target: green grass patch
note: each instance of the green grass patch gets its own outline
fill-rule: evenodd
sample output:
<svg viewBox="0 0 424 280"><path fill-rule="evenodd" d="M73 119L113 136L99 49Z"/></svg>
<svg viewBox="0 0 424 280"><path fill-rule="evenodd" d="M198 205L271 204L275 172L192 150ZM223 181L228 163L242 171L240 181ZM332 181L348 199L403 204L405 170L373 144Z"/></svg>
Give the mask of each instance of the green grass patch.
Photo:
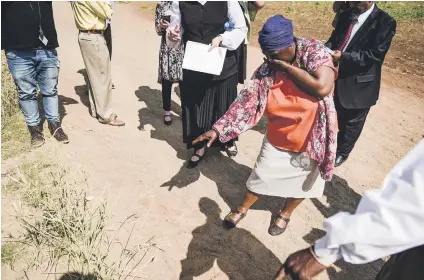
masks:
<svg viewBox="0 0 424 280"><path fill-rule="evenodd" d="M382 9L392 16L397 20L411 20L424 18L424 2L380 2L376 4Z"/></svg>
<svg viewBox="0 0 424 280"><path fill-rule="evenodd" d="M15 268L14 267L15 262L19 260L20 256L22 256L23 252L22 245L18 243L14 242L5 242L1 247L1 262L3 265L7 265L11 267L11 268Z"/></svg>

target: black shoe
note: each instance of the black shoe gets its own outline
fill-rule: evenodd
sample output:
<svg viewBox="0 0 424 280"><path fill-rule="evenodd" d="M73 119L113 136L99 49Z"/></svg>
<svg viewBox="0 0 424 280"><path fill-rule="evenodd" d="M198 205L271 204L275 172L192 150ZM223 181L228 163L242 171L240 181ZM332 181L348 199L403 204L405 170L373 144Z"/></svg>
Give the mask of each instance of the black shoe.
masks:
<svg viewBox="0 0 424 280"><path fill-rule="evenodd" d="M348 158L349 157L345 157L338 155L337 157L336 155L335 164L334 166L337 167L341 166Z"/></svg>
<svg viewBox="0 0 424 280"><path fill-rule="evenodd" d="M172 116L170 115L164 115L164 124L168 126L172 125Z"/></svg>
<svg viewBox="0 0 424 280"><path fill-rule="evenodd" d="M198 165L202 160L205 157L207 150L205 150L203 155L198 155L197 152L199 150L195 150L194 155L193 153L192 157L196 157L198 159L194 161L191 159L189 160L187 166L188 169L192 169L198 166Z"/></svg>
<svg viewBox="0 0 424 280"><path fill-rule="evenodd" d="M115 85L113 83L112 85L112 89L115 89Z"/></svg>
<svg viewBox="0 0 424 280"><path fill-rule="evenodd" d="M55 139L60 142L66 144L70 143L69 142L68 136L65 133L60 125L60 123L49 123L48 125L50 132Z"/></svg>
<svg viewBox="0 0 424 280"><path fill-rule="evenodd" d="M226 145L225 148L224 147L226 153L228 157L235 157L238 153L238 149L235 143L232 145Z"/></svg>
<svg viewBox="0 0 424 280"><path fill-rule="evenodd" d="M30 133L31 137L31 147L33 148L37 148L42 146L45 142L44 136L43 135L42 130L40 125L36 126L28 126L28 129Z"/></svg>

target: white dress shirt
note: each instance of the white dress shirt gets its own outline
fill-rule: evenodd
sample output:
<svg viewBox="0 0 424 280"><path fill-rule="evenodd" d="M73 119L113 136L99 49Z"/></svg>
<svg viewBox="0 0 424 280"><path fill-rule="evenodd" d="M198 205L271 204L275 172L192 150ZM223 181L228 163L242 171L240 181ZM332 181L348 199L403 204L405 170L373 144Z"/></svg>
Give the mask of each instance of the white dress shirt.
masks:
<svg viewBox="0 0 424 280"><path fill-rule="evenodd" d="M355 35L362 26L364 23L368 18L374 9L375 8L375 4L373 4L371 8L365 12L359 15L358 20L358 22L354 25L350 36L348 42L343 50L344 51L346 50L349 45L349 44Z"/></svg>
<svg viewBox="0 0 424 280"><path fill-rule="evenodd" d="M226 48L230 50L236 50L244 40L246 36L247 32L247 27L245 21L244 15L240 6L237 1L228 1L228 17L233 21L234 25L234 29L230 31L226 31L221 34L222 40L221 45ZM173 1L171 8L171 18L170 27L168 27L168 30L173 29L178 25L180 28L180 36L182 37L184 32L181 23L181 14L179 8L179 1ZM208 1L198 1L201 5L205 5ZM168 45L173 47L176 45L169 41Z"/></svg>
<svg viewBox="0 0 424 280"><path fill-rule="evenodd" d="M398 163L387 176L381 189L367 191L361 200L355 214L341 212L331 217L324 222L324 227L327 233L325 237L315 243L315 253L323 265L330 265L342 257L346 262L357 264L370 262L380 258L410 249L424 244L424 139Z"/></svg>

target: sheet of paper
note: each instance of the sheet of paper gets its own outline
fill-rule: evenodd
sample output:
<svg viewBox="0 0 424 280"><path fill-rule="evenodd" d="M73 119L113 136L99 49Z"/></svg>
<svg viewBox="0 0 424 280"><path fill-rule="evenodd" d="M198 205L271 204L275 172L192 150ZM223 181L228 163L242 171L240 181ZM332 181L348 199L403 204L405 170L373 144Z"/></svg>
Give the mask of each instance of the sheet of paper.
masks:
<svg viewBox="0 0 424 280"><path fill-rule="evenodd" d="M222 71L227 49L221 47L215 48L209 53L210 45L203 44L190 41L188 41L186 45L183 63L183 69L216 75L220 75Z"/></svg>

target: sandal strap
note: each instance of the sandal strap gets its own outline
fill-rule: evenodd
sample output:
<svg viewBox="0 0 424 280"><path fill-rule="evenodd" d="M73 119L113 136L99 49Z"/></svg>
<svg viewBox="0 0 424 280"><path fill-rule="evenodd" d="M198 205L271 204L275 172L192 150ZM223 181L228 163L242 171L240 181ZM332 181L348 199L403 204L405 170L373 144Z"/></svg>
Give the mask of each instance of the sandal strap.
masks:
<svg viewBox="0 0 424 280"><path fill-rule="evenodd" d="M109 122L111 122L117 119L118 118L117 114L113 113L112 113L109 118Z"/></svg>
<svg viewBox="0 0 424 280"><path fill-rule="evenodd" d="M286 218L281 216L282 215L277 214L279 215L275 215L274 218L274 223L279 219L280 219L286 222L287 225L290 221L290 218Z"/></svg>

